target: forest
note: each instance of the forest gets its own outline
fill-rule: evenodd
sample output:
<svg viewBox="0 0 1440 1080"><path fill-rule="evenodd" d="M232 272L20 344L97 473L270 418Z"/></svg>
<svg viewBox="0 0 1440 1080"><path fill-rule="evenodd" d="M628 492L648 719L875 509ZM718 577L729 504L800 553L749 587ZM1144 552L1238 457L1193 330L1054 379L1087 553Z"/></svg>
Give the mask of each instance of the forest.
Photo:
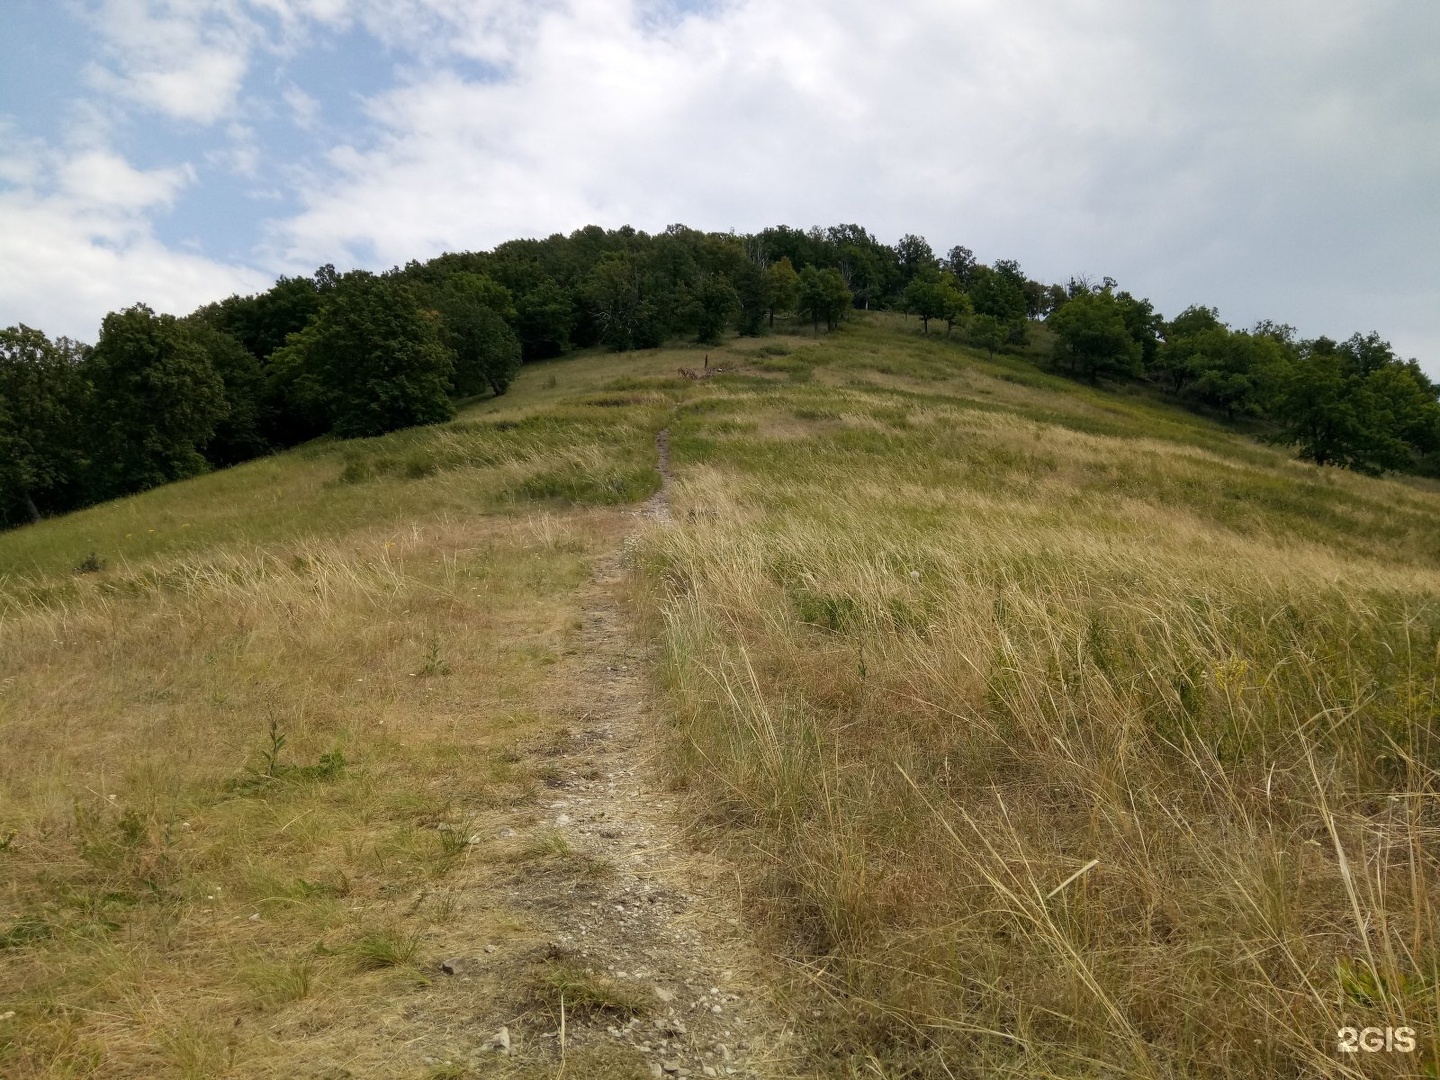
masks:
<svg viewBox="0 0 1440 1080"><path fill-rule="evenodd" d="M1413 360L1401 359L1378 333L1305 339L1290 325L1266 321L1244 330L1226 325L1215 308L1195 304L1169 319L1109 277L1047 284L1029 278L1013 259L984 265L963 245L940 255L916 234L888 246L857 224L805 230L779 225L745 237L673 226L658 234L593 226L541 240L513 239L487 252L448 253L381 273L320 267L312 277L282 277L265 293L227 298L182 316L158 313L143 303L105 315L93 346L22 325L0 330L0 526L15 526L264 455L326 434L349 439L447 420L460 399L503 392L522 364L588 348L649 349L682 337L709 344L729 333L761 335L782 324L832 332L853 309L898 310L916 317L920 334L937 333L990 353L1026 349L1041 322L1054 344L1040 360L1056 372L1105 386L1136 384L1294 450L1303 460L1369 473L1404 472L1440 477L1440 389Z"/></svg>

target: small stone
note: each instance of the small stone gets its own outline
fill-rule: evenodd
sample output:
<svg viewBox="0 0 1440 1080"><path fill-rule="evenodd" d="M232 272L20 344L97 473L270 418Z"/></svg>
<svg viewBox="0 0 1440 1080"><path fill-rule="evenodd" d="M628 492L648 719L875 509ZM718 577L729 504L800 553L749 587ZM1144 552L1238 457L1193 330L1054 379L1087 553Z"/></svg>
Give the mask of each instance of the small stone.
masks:
<svg viewBox="0 0 1440 1080"><path fill-rule="evenodd" d="M662 1062L662 1068L665 1073L674 1074L679 1074L681 1070L681 1065L677 1062Z"/></svg>
<svg viewBox="0 0 1440 1080"><path fill-rule="evenodd" d="M713 1066L706 1065L702 1067L702 1072L705 1077L713 1078L718 1076L718 1072Z"/></svg>
<svg viewBox="0 0 1440 1080"><path fill-rule="evenodd" d="M453 976L459 974L464 962L461 958L450 958L441 962L440 969L444 974Z"/></svg>
<svg viewBox="0 0 1440 1080"><path fill-rule="evenodd" d="M659 1080L664 1075L664 1071L661 1065L653 1063L650 1066L651 1077L655 1080Z"/></svg>
<svg viewBox="0 0 1440 1080"><path fill-rule="evenodd" d="M517 835L516 830L508 827L501 830L499 834L500 838L511 838Z"/></svg>
<svg viewBox="0 0 1440 1080"><path fill-rule="evenodd" d="M718 1004L710 1006L710 1011L714 1014L718 1015L722 1013L722 1006Z"/></svg>
<svg viewBox="0 0 1440 1080"><path fill-rule="evenodd" d="M502 1026L489 1040L488 1047L508 1056L511 1050L511 1038L507 1026Z"/></svg>
<svg viewBox="0 0 1440 1080"><path fill-rule="evenodd" d="M654 995L663 1003L667 1004L674 1001L676 996L675 993L656 984L653 988Z"/></svg>
<svg viewBox="0 0 1440 1080"><path fill-rule="evenodd" d="M8 1010L0 1015L0 1022L7 1021L14 1018L17 1013L13 1010Z"/></svg>
<svg viewBox="0 0 1440 1080"><path fill-rule="evenodd" d="M484 948L485 953L492 953L496 951L496 946L493 944L487 944Z"/></svg>
<svg viewBox="0 0 1440 1080"><path fill-rule="evenodd" d="M555 820L555 825L559 827L568 826L572 820L570 816L562 813L558 815Z"/></svg>

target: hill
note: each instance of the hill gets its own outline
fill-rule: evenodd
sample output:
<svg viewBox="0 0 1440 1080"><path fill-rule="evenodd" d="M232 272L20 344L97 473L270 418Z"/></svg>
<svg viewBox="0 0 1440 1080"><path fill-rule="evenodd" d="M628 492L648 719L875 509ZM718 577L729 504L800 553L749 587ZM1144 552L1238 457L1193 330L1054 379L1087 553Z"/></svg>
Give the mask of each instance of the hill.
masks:
<svg viewBox="0 0 1440 1080"><path fill-rule="evenodd" d="M966 348L890 314L866 313L826 335L785 332L713 346L571 357L523 366L506 396L470 403L449 423L347 442L327 440L0 535L0 868L0 1070L6 1075L649 1076L652 1065L802 1076L1172 1076L1408 1075L1439 1062L1433 805L1440 640L1440 486L1309 465L1142 391L1114 395ZM713 995L701 984L653 993L657 972L618 968L575 939L599 899L689 874L706 887L664 894L718 955L767 957ZM658 717L613 721L647 770L648 800L680 799L687 838L642 866L555 802L606 806L605 778L630 767L585 744L596 702L634 691ZM757 1024L743 1051L695 1019L746 1008L778 1009L796 1038ZM1416 1051L1346 1055L1336 1045L1340 1028L1414 1028ZM660 489L654 439L664 430L673 474L666 521L633 512ZM623 646L594 636L597 604L636 635ZM461 976L438 965L495 946ZM514 1034L512 1054L485 1049L501 1024Z"/></svg>

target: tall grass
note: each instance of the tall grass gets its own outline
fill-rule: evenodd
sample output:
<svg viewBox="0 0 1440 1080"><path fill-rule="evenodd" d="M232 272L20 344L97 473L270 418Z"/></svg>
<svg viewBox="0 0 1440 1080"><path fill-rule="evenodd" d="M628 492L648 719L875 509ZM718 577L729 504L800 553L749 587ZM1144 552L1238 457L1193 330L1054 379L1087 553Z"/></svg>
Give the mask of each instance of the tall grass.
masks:
<svg viewBox="0 0 1440 1080"><path fill-rule="evenodd" d="M776 399L695 414L677 437L679 528L654 528L641 557L676 712L676 760L707 827L748 853L759 879L757 905L823 1013L818 1036L838 1075L1211 1076L1411 1075L1440 1061L1440 955L1436 921L1440 676L1440 498L1425 491L1341 476L1332 496L1303 494L1309 479L1278 458L1044 428L1013 412L975 414L933 403L907 423L885 419L886 398L850 389L812 420L775 422ZM1412 1026L1421 1040L1416 1053L1338 1053L1338 1028ZM1294 531L1288 501L1306 496L1337 510ZM1264 491L1239 522L1214 510L1243 491ZM1122 479L1105 492L1089 480L1102 465Z"/></svg>

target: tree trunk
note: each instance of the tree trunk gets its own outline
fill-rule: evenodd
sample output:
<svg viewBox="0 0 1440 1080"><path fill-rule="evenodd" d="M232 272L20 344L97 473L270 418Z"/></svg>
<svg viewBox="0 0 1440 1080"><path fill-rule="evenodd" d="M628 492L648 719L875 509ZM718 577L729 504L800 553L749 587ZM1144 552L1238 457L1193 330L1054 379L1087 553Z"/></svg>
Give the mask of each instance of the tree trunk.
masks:
<svg viewBox="0 0 1440 1080"><path fill-rule="evenodd" d="M41 521L41 515L29 491L25 490L22 495L23 506L32 524Z"/></svg>

